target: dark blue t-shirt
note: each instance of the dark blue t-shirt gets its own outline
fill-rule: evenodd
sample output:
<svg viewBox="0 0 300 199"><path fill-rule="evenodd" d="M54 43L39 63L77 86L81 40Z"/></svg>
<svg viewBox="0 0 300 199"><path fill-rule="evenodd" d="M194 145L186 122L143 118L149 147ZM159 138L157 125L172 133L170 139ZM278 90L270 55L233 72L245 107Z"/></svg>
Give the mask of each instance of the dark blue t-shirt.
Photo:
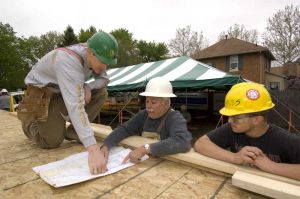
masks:
<svg viewBox="0 0 300 199"><path fill-rule="evenodd" d="M262 150L264 154L268 156L270 160L280 163L285 163L300 164L300 136L289 132L281 128L274 125L270 125L266 133L260 137L256 138L249 137L244 133L234 133L230 127L229 123L227 123L218 128L212 131L207 134L210 140L220 147L224 149L230 149L230 151L235 153L245 146L253 146L258 148Z"/></svg>

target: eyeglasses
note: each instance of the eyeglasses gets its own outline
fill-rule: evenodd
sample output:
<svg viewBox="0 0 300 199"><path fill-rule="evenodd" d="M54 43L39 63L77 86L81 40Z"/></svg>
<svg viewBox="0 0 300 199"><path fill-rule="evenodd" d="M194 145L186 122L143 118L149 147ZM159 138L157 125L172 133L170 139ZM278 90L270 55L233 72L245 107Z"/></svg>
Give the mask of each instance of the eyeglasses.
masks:
<svg viewBox="0 0 300 199"><path fill-rule="evenodd" d="M247 118L258 116L262 115L260 114L245 114L243 115L229 116L228 119L229 122L230 120L234 123L239 124L243 122Z"/></svg>

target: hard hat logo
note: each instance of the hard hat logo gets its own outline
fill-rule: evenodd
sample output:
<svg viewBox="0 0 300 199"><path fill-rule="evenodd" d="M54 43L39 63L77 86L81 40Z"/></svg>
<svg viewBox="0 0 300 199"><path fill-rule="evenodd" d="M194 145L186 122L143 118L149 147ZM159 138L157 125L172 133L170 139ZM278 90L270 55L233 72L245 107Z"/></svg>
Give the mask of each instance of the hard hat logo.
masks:
<svg viewBox="0 0 300 199"><path fill-rule="evenodd" d="M248 99L253 100L257 100L260 96L260 94L258 90L254 89L249 89L246 94L246 97L247 95Z"/></svg>
<svg viewBox="0 0 300 199"><path fill-rule="evenodd" d="M110 50L108 54L108 57L113 58L111 59L115 58L115 51L114 50Z"/></svg>
<svg viewBox="0 0 300 199"><path fill-rule="evenodd" d="M87 42L88 47L89 47L98 59L103 63L107 65L113 65L117 64L117 63L118 44L115 38L111 34L101 31L99 32L94 34Z"/></svg>

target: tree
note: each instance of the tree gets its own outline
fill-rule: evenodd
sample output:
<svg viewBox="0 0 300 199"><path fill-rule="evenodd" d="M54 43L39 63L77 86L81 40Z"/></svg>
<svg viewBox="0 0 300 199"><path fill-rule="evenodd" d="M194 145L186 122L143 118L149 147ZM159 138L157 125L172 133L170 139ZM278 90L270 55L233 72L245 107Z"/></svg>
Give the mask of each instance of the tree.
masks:
<svg viewBox="0 0 300 199"><path fill-rule="evenodd" d="M136 46L137 45L137 41L133 39L133 34L128 31L128 30L122 28L112 31L111 33L116 39L118 43L119 50L118 51L118 64L112 67L126 66L135 64L140 63L141 60L139 60L138 55L138 50Z"/></svg>
<svg viewBox="0 0 300 199"><path fill-rule="evenodd" d="M24 82L25 73L24 68L26 68L25 63L22 59L21 54L20 43L20 39L15 35L16 33L13 29L9 24L4 24L0 22L0 78L0 88L5 88L9 90L9 91L14 90L23 86L24 85L23 80Z"/></svg>
<svg viewBox="0 0 300 199"><path fill-rule="evenodd" d="M46 54L47 53L57 48L63 41L63 36L62 34L55 31L50 31L40 36L41 48L39 54L37 56L40 58Z"/></svg>
<svg viewBox="0 0 300 199"><path fill-rule="evenodd" d="M191 26L189 25L190 26L186 26L186 28L178 28L176 31L176 35L175 39L171 39L168 45L169 48L172 54L173 55L178 56L187 55L191 55L208 46L208 42L206 38L205 39L202 32L199 33L194 31L191 32Z"/></svg>
<svg viewBox="0 0 300 199"><path fill-rule="evenodd" d="M167 54L168 54L168 50L167 46L163 43L160 43L156 44L155 42L151 42L147 43L146 41L141 40L137 43L137 47L139 50L139 57L141 57L141 61L144 62L149 62L158 61L166 58Z"/></svg>
<svg viewBox="0 0 300 199"><path fill-rule="evenodd" d="M78 43L78 41L77 37L74 32L73 28L72 28L69 24L64 32L63 39L63 40L60 46L65 47L63 46L67 46Z"/></svg>
<svg viewBox="0 0 300 199"><path fill-rule="evenodd" d="M27 68L24 69L28 72L29 72L29 68L31 67L37 62L39 58L41 58L43 54L42 54L41 50L42 48L42 44L39 38L35 36L30 36L28 39L24 38L20 38L19 41L20 48L19 49L22 59Z"/></svg>
<svg viewBox="0 0 300 199"><path fill-rule="evenodd" d="M294 61L300 57L300 16L299 7L291 5L290 6L286 6L284 10L280 10L270 18L268 20L266 31L263 35L264 45L272 52L279 63L283 64Z"/></svg>
<svg viewBox="0 0 300 199"><path fill-rule="evenodd" d="M94 26L90 26L90 28L86 30L80 29L80 32L78 38L79 36L79 41L80 43L84 43L97 32L96 28Z"/></svg>
<svg viewBox="0 0 300 199"><path fill-rule="evenodd" d="M225 31L221 32L218 38L219 41L222 40L226 39L226 37L229 38L236 38L252 43L258 43L258 31L253 29L251 30L246 30L244 25L234 24L233 26L229 26L231 27L229 28L226 33Z"/></svg>

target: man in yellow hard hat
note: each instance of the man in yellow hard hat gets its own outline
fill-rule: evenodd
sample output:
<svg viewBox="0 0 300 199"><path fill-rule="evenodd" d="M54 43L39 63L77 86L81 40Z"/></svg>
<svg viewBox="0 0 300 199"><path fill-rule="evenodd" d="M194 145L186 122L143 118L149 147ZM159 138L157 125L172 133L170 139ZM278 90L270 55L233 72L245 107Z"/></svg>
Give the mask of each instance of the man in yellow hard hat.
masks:
<svg viewBox="0 0 300 199"><path fill-rule="evenodd" d="M38 147L45 148L55 148L60 146L64 139L71 140L76 140L84 145L88 152L88 162L91 174L104 173L107 169L104 155L97 143L92 129L90 124L99 114L101 107L104 103L107 97L107 93L106 86L109 81L106 71L107 66L116 64L117 60L118 44L114 37L108 33L101 31L94 34L87 42L53 50L41 58L32 68L24 80L27 87L26 94L18 107L18 118L21 120L24 133L27 137L35 142ZM71 123L66 130L66 121ZM93 81L87 82L91 77L95 77Z"/></svg>
<svg viewBox="0 0 300 199"><path fill-rule="evenodd" d="M263 85L255 83L246 82L234 85L227 94L225 100L225 107L220 110L221 115L228 116L228 122L220 127L199 138L196 142L194 146L195 151L207 156L224 161L237 164L248 164L253 165L262 170L271 173L300 180L300 136L290 133L285 130L267 122L267 112L274 107L270 95Z"/></svg>
<svg viewBox="0 0 300 199"><path fill-rule="evenodd" d="M123 162L129 160L135 163L139 162L142 157L146 154L150 154L156 156L170 155L171 154L186 152L190 150L191 146L191 135L187 128L185 120L179 111L174 111L171 107L170 97L177 97L173 92L171 83L167 80L161 77L154 77L147 84L145 92L139 94L142 96L146 96L146 109L139 112L124 124L118 127L104 140L104 144L101 148L105 154L108 154L109 149L117 144L126 137L134 135L138 135L159 140L157 143L148 144L141 146L130 152Z"/></svg>

